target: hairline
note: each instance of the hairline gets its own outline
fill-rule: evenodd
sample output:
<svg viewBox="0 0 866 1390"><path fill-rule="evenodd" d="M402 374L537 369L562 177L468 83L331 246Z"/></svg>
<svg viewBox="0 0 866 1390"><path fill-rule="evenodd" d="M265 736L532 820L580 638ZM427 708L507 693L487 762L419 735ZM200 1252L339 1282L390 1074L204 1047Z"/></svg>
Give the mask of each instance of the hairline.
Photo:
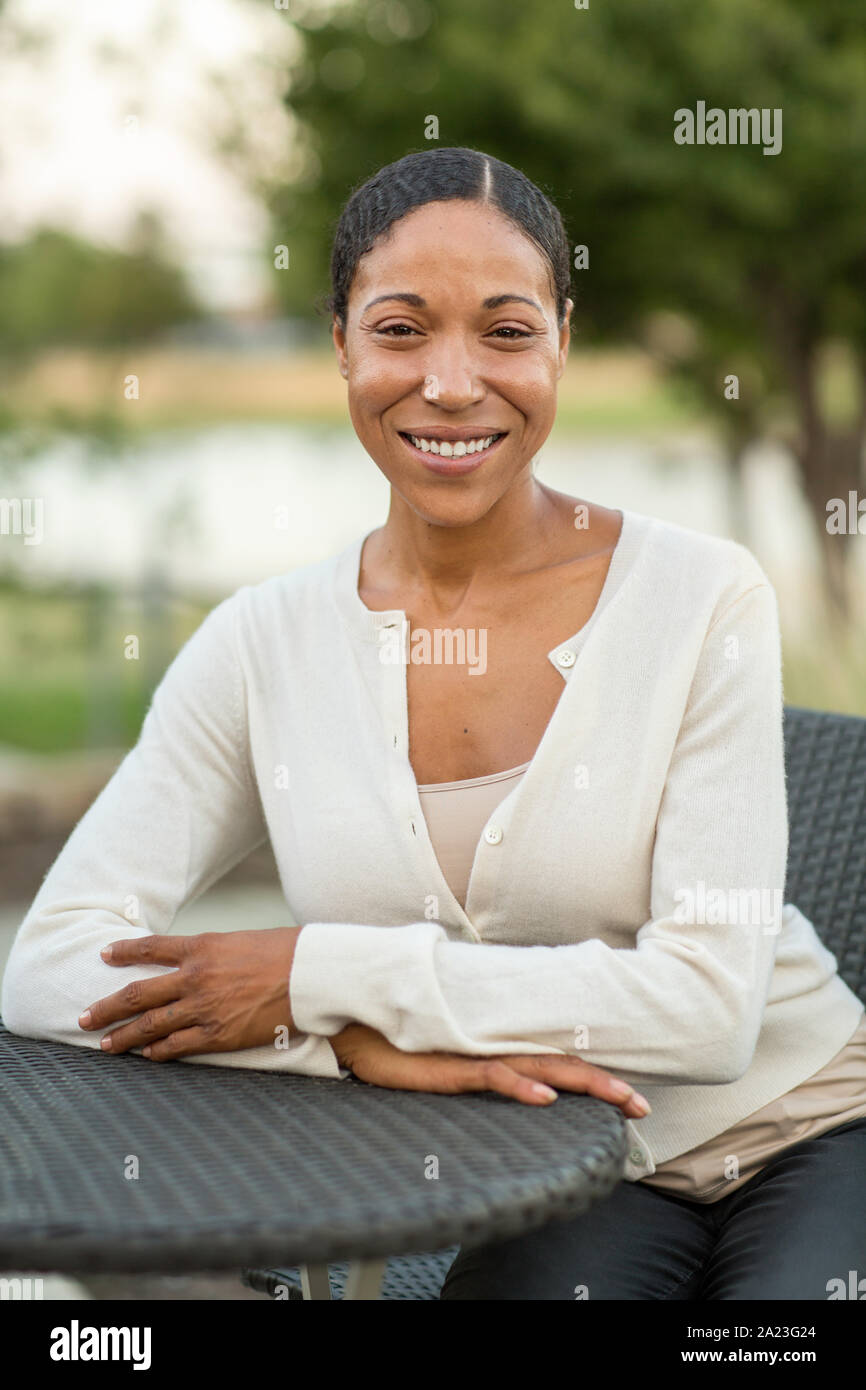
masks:
<svg viewBox="0 0 866 1390"><path fill-rule="evenodd" d="M380 242L386 240L395 226L414 213L434 204L460 201L488 206L501 215L504 220L524 237L534 248L545 264L557 323L561 322L557 310L557 291L555 269L546 251L524 226L492 197L492 182L491 167L487 156L482 156L484 163L483 186L479 192L471 195L462 193L447 197L432 197L422 202L418 202L394 219L377 234L372 244L358 255L352 274L352 280L346 290L346 309L348 318L348 301L360 262L376 248ZM332 317L345 328L345 320L335 312ZM564 312L562 322L566 316Z"/></svg>

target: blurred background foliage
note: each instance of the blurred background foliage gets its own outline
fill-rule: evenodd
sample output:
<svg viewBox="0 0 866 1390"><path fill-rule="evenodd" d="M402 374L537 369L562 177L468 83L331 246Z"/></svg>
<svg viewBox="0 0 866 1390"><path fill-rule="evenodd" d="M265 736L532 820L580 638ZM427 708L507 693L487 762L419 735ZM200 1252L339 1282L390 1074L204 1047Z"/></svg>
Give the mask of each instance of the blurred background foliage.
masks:
<svg viewBox="0 0 866 1390"><path fill-rule="evenodd" d="M20 365L44 349L59 346L108 347L152 340L169 325L197 316L200 311L179 269L168 262L159 243L159 223L152 215L142 214L133 247L127 252L96 246L54 228L43 228L23 244L0 246L0 300L4 307L0 323L0 354Z"/></svg>
<svg viewBox="0 0 866 1390"><path fill-rule="evenodd" d="M579 11L563 3L524 4L521 0L443 0L362 0L328 9L295 4L291 12L303 35L303 49L289 77L287 101L304 125L309 171L297 184L274 191L275 238L289 236L300 274L274 278L274 290L291 312L305 312L310 284L326 284L330 232L346 193L382 165L422 147L426 116L439 116L438 144L475 146L523 169L561 208L572 243L589 249L589 269L575 271L574 337L582 342L641 344L694 398L724 439L733 471L753 441L773 434L792 449L821 542L826 583L836 608L850 611L848 553L858 538L827 537L826 500L862 486L866 421L866 81L866 24L862 10L844 0L653 0L618 0ZM752 145L674 145L673 112L700 100L713 107L783 110L783 150L767 155ZM722 380L731 372L739 377L739 401L725 399Z"/></svg>

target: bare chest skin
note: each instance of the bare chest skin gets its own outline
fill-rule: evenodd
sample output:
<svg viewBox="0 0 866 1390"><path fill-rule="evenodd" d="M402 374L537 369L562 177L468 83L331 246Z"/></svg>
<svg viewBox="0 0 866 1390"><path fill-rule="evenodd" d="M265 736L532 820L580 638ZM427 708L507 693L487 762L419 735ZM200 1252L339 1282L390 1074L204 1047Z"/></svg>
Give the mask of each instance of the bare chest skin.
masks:
<svg viewBox="0 0 866 1390"><path fill-rule="evenodd" d="M462 605L459 613L446 618L395 602L406 611L410 624L409 660L406 667L410 762L419 785L485 776L531 761L567 683L548 657L549 652L579 630L591 618L605 582L619 530L619 516L614 512L615 526L608 526L609 544L599 541L595 552L561 563L514 583L494 602L482 608ZM463 632L464 638L442 636L436 646L435 629Z"/></svg>

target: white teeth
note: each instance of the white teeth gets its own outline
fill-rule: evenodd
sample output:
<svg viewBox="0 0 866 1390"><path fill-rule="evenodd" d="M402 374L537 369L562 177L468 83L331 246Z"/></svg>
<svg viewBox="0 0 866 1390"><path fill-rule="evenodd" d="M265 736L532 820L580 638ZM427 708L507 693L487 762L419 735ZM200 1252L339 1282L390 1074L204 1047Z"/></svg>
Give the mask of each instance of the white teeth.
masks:
<svg viewBox="0 0 866 1390"><path fill-rule="evenodd" d="M430 452L446 457L462 457L468 454L480 452L489 447L499 437L495 434L484 438L468 441L444 441L430 440L409 435L414 446L425 452Z"/></svg>

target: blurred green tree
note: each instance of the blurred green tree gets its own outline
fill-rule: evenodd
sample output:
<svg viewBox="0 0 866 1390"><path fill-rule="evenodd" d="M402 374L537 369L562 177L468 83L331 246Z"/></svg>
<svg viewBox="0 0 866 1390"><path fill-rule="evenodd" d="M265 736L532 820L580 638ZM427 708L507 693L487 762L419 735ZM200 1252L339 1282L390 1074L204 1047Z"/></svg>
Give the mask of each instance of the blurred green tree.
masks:
<svg viewBox="0 0 866 1390"><path fill-rule="evenodd" d="M866 18L845 0L652 0L625 0L578 9L564 0L472 0L347 0L331 5L294 0L287 17L302 37L300 57L287 76L286 103L301 122L302 159L297 180L273 191L274 240L290 246L290 272L274 272L274 291L290 312L306 313L325 287L333 223L350 190L382 165L432 143L424 138L427 115L439 117L439 145L469 145L521 167L562 209L572 244L589 247L589 268L574 271L574 335L585 342L641 342L699 399L717 424L736 477L748 446L767 437L783 440L792 451L820 544L829 597L841 616L849 609L852 536L827 534L827 501L863 487L866 394ZM674 138L676 110L712 107L782 111L782 148L766 155L761 144L676 144ZM835 391L827 365L830 350L847 367L847 392ZM724 381L739 380L739 397L728 399Z"/></svg>
<svg viewBox="0 0 866 1390"><path fill-rule="evenodd" d="M140 215L135 234L136 246L130 251L98 246L55 228L43 227L23 243L0 245L0 356L17 364L49 347L114 347L134 342L146 342L176 322L198 317L201 312L186 286L182 272L159 254L159 227L151 213Z"/></svg>
<svg viewBox="0 0 866 1390"><path fill-rule="evenodd" d="M145 208L137 216L129 250L97 245L53 227L41 227L24 241L0 246L0 472L13 475L27 458L45 449L54 432L77 431L86 441L91 459L113 458L128 436L126 417L118 407L124 355L129 345L152 341L174 324L199 318L204 314L165 247L161 222ZM29 420L15 403L15 384L44 350L65 348L100 350L104 402L91 412L57 410L41 413L39 420Z"/></svg>

